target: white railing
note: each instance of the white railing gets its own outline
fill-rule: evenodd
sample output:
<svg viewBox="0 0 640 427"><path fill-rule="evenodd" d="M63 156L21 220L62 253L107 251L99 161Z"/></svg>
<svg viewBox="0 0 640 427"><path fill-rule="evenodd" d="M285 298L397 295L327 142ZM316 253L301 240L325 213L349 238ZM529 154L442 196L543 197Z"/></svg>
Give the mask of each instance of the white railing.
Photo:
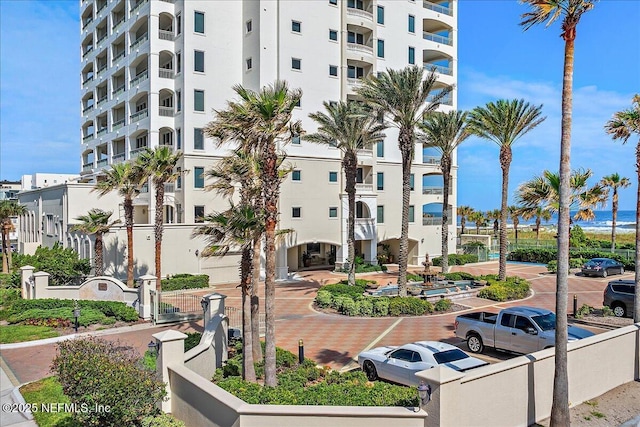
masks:
<svg viewBox="0 0 640 427"><path fill-rule="evenodd" d="M165 193L171 193L175 192L175 184L173 183L165 183L164 185L164 189Z"/></svg>
<svg viewBox="0 0 640 427"><path fill-rule="evenodd" d="M93 162L89 163L83 164L82 170L86 172L87 171L91 171L93 168Z"/></svg>
<svg viewBox="0 0 640 427"><path fill-rule="evenodd" d="M358 150L357 151L357 156L360 157L373 157L373 151L370 149L360 149Z"/></svg>
<svg viewBox="0 0 640 427"><path fill-rule="evenodd" d="M172 3L172 5L175 1L176 0L161 0L161 1L169 3Z"/></svg>
<svg viewBox="0 0 640 427"><path fill-rule="evenodd" d="M427 195L442 195L443 193L443 187L423 187L423 189L422 194Z"/></svg>
<svg viewBox="0 0 640 427"><path fill-rule="evenodd" d="M112 31L116 31L121 25L125 20L125 18L123 15L112 27Z"/></svg>
<svg viewBox="0 0 640 427"><path fill-rule="evenodd" d="M440 165L441 159L441 157L431 156L423 156L423 164Z"/></svg>
<svg viewBox="0 0 640 427"><path fill-rule="evenodd" d="M352 86L355 87L362 85L362 79L356 78L347 78L347 83Z"/></svg>
<svg viewBox="0 0 640 427"><path fill-rule="evenodd" d="M444 6L436 4L430 2L425 0L424 2L423 0L423 7L427 9L435 11L435 12L445 14L451 16L453 15L452 9L449 7Z"/></svg>
<svg viewBox="0 0 640 427"><path fill-rule="evenodd" d="M131 123L137 122L138 121L144 118L148 117L148 111L149 110L145 109L131 115L130 118Z"/></svg>
<svg viewBox="0 0 640 427"><path fill-rule="evenodd" d="M133 6L130 11L132 14L136 12L143 4L147 3L148 0L141 0Z"/></svg>
<svg viewBox="0 0 640 427"><path fill-rule="evenodd" d="M164 40L173 41L175 37L173 31L163 30L159 30L159 38L160 40Z"/></svg>
<svg viewBox="0 0 640 427"><path fill-rule="evenodd" d="M159 106L159 115L165 117L173 117L174 115L174 108L172 107Z"/></svg>
<svg viewBox="0 0 640 427"><path fill-rule="evenodd" d="M139 147L141 148L137 148L130 151L130 158L134 158L136 157L148 147Z"/></svg>
<svg viewBox="0 0 640 427"><path fill-rule="evenodd" d="M373 184L356 183L356 192L373 192Z"/></svg>
<svg viewBox="0 0 640 427"><path fill-rule="evenodd" d="M83 29L83 30L86 29L87 26L93 21L93 17L89 17L85 22L84 20Z"/></svg>
<svg viewBox="0 0 640 427"><path fill-rule="evenodd" d="M121 119L113 123L112 127L112 131L115 131L123 127L125 123L125 119Z"/></svg>
<svg viewBox="0 0 640 427"><path fill-rule="evenodd" d="M123 84L119 86L112 92L112 96L114 96L114 97L125 91L125 85Z"/></svg>
<svg viewBox="0 0 640 427"><path fill-rule="evenodd" d="M103 135L107 133L108 129L107 127L106 127L99 129L96 135L97 137L98 135L98 137Z"/></svg>
<svg viewBox="0 0 640 427"><path fill-rule="evenodd" d="M99 37L96 43L97 44L98 44L102 41L107 38L108 34L106 31L105 34Z"/></svg>
<svg viewBox="0 0 640 427"><path fill-rule="evenodd" d="M436 225L442 225L442 217L440 216L431 216L431 214L423 214L423 225L425 226ZM448 210L448 225L452 225L452 212Z"/></svg>
<svg viewBox="0 0 640 427"><path fill-rule="evenodd" d="M453 75L453 71L452 68L445 66L428 63L424 63L424 67L425 69L431 71L429 70L435 69L436 72L440 74L449 75Z"/></svg>
<svg viewBox="0 0 640 427"><path fill-rule="evenodd" d="M363 44L353 43L347 43L347 50L361 52L363 52L370 55L373 55L373 48L369 46Z"/></svg>
<svg viewBox="0 0 640 427"><path fill-rule="evenodd" d="M97 75L99 75L104 72L107 68L107 64L105 63L104 65L100 66L100 67L97 71Z"/></svg>
<svg viewBox="0 0 640 427"><path fill-rule="evenodd" d="M452 46L453 42L451 38L449 37L436 34L424 31L423 32L423 39L432 41L440 44L444 44Z"/></svg>
<svg viewBox="0 0 640 427"><path fill-rule="evenodd" d="M98 106L107 101L107 96L106 94L102 96L98 99L97 104Z"/></svg>
<svg viewBox="0 0 640 427"><path fill-rule="evenodd" d="M367 19L371 21L373 21L373 14L370 12L363 10L355 8L349 8L348 6L347 11L347 15L355 16Z"/></svg>
<svg viewBox="0 0 640 427"><path fill-rule="evenodd" d="M174 77L174 73L172 69L168 69L160 68L159 71L159 76L160 78L164 78L173 79Z"/></svg>
<svg viewBox="0 0 640 427"><path fill-rule="evenodd" d="M375 223L373 218L355 218L355 225L358 226L375 227Z"/></svg>
<svg viewBox="0 0 640 427"><path fill-rule="evenodd" d="M108 163L108 159L105 158L97 161L97 168L103 167L107 165Z"/></svg>
<svg viewBox="0 0 640 427"><path fill-rule="evenodd" d="M93 52L93 45L88 45L83 53L83 58L87 56L92 50Z"/></svg>
<svg viewBox="0 0 640 427"><path fill-rule="evenodd" d="M114 154L112 157L112 163L117 163L121 162L125 160L125 154L124 152L122 153Z"/></svg>
<svg viewBox="0 0 640 427"><path fill-rule="evenodd" d="M146 32L145 34L134 41L130 46L130 50L134 50L136 48L141 44L147 41L148 39L148 35Z"/></svg>
<svg viewBox="0 0 640 427"><path fill-rule="evenodd" d="M145 70L139 74L133 79L130 82L130 86L134 86L136 85L142 81L147 79L148 77L148 70Z"/></svg>
<svg viewBox="0 0 640 427"><path fill-rule="evenodd" d="M115 55L112 61L112 63L115 62L120 59L124 57L125 57L126 53L124 49L122 51Z"/></svg>
<svg viewBox="0 0 640 427"><path fill-rule="evenodd" d="M439 103L442 105L449 105L449 106L453 105L453 101L452 96L450 93L439 99ZM432 94L427 97L427 102L434 102L434 101L439 94Z"/></svg>

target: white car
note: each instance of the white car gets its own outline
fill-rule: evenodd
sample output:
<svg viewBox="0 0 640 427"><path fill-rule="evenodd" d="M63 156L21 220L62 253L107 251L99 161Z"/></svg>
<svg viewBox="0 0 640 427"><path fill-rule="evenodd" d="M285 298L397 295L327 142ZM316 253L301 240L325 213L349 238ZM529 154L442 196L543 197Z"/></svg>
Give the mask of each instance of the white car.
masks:
<svg viewBox="0 0 640 427"><path fill-rule="evenodd" d="M370 381L380 378L408 386L419 385L419 380L415 373L442 365L458 371L464 371L489 364L485 361L470 356L455 346L446 343L433 341L422 341L398 346L378 347L358 354L358 363Z"/></svg>

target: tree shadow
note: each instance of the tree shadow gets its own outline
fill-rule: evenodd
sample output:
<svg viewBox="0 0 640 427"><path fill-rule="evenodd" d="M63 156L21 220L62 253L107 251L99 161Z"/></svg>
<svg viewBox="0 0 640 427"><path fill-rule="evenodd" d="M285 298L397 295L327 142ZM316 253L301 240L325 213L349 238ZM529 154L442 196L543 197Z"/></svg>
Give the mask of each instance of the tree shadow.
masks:
<svg viewBox="0 0 640 427"><path fill-rule="evenodd" d="M104 258L105 262L104 271L105 275L114 277L126 283L127 277L127 248L125 242L120 242L116 240L114 243L108 243L104 245ZM134 279L150 273L151 269L147 264L138 262L134 259L134 269L133 273Z"/></svg>
<svg viewBox="0 0 640 427"><path fill-rule="evenodd" d="M342 352L334 350L328 349L323 349L315 358L316 362L320 364L332 364L330 363L338 364L343 366L348 364L352 359L348 352Z"/></svg>

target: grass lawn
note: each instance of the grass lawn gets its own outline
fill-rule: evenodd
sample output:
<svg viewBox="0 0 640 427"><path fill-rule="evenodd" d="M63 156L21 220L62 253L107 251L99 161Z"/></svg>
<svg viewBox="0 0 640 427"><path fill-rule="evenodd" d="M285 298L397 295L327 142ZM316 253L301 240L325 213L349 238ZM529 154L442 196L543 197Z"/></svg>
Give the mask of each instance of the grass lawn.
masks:
<svg viewBox="0 0 640 427"><path fill-rule="evenodd" d="M4 344L36 340L41 339L55 337L59 336L59 333L53 328L45 326L21 325L4 325L0 327L0 343Z"/></svg>
<svg viewBox="0 0 640 427"><path fill-rule="evenodd" d="M26 402L40 408L42 403L47 405L70 403L69 399L63 392L62 387L56 377L50 377L25 385L19 389ZM35 420L40 427L54 426L57 427L80 427L81 425L73 420L71 413L65 412L48 412L39 410L33 413Z"/></svg>

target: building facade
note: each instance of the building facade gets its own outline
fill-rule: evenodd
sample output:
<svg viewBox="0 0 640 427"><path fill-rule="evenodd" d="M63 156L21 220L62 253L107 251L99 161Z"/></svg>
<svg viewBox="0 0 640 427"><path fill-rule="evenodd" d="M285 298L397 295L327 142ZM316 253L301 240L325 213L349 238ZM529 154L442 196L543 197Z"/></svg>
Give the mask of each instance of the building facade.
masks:
<svg viewBox="0 0 640 427"><path fill-rule="evenodd" d="M317 128L307 114L323 109L323 102L355 99L355 89L366 76L388 69L400 69L413 64L436 70L439 88L455 87L439 108L444 112L456 108L457 52L457 2L453 0L307 0L293 1L271 0L82 0L80 4L81 24L81 182L92 183L100 179L101 171L115 163L133 160L142 150L164 145L183 153L180 169L188 172L176 183L165 186L164 222L194 227L205 213L224 210L227 202L205 190L204 172L230 151L230 146L217 147L201 130L213 119L213 109L224 109L227 101L234 98L233 85L240 84L254 91L279 79L304 92L294 116L310 134ZM279 278L304 266L305 258L316 264L342 263L346 256L347 203L339 149L315 145L297 137L284 149L293 171L281 187L280 228L296 230L281 243L277 257ZM357 189L356 250L366 261L377 262L378 251L385 251L387 263L397 260L401 223L401 156L397 146L397 131L389 127L386 139L370 149L360 151ZM427 253L439 256L441 249L442 176L439 167L439 153L417 145L413 164L409 235L409 264L418 265ZM150 224L154 216L153 188L149 188L135 200L135 224ZM450 209L456 214L456 164L454 155ZM455 234L452 227L449 238L451 252L455 252Z"/></svg>

